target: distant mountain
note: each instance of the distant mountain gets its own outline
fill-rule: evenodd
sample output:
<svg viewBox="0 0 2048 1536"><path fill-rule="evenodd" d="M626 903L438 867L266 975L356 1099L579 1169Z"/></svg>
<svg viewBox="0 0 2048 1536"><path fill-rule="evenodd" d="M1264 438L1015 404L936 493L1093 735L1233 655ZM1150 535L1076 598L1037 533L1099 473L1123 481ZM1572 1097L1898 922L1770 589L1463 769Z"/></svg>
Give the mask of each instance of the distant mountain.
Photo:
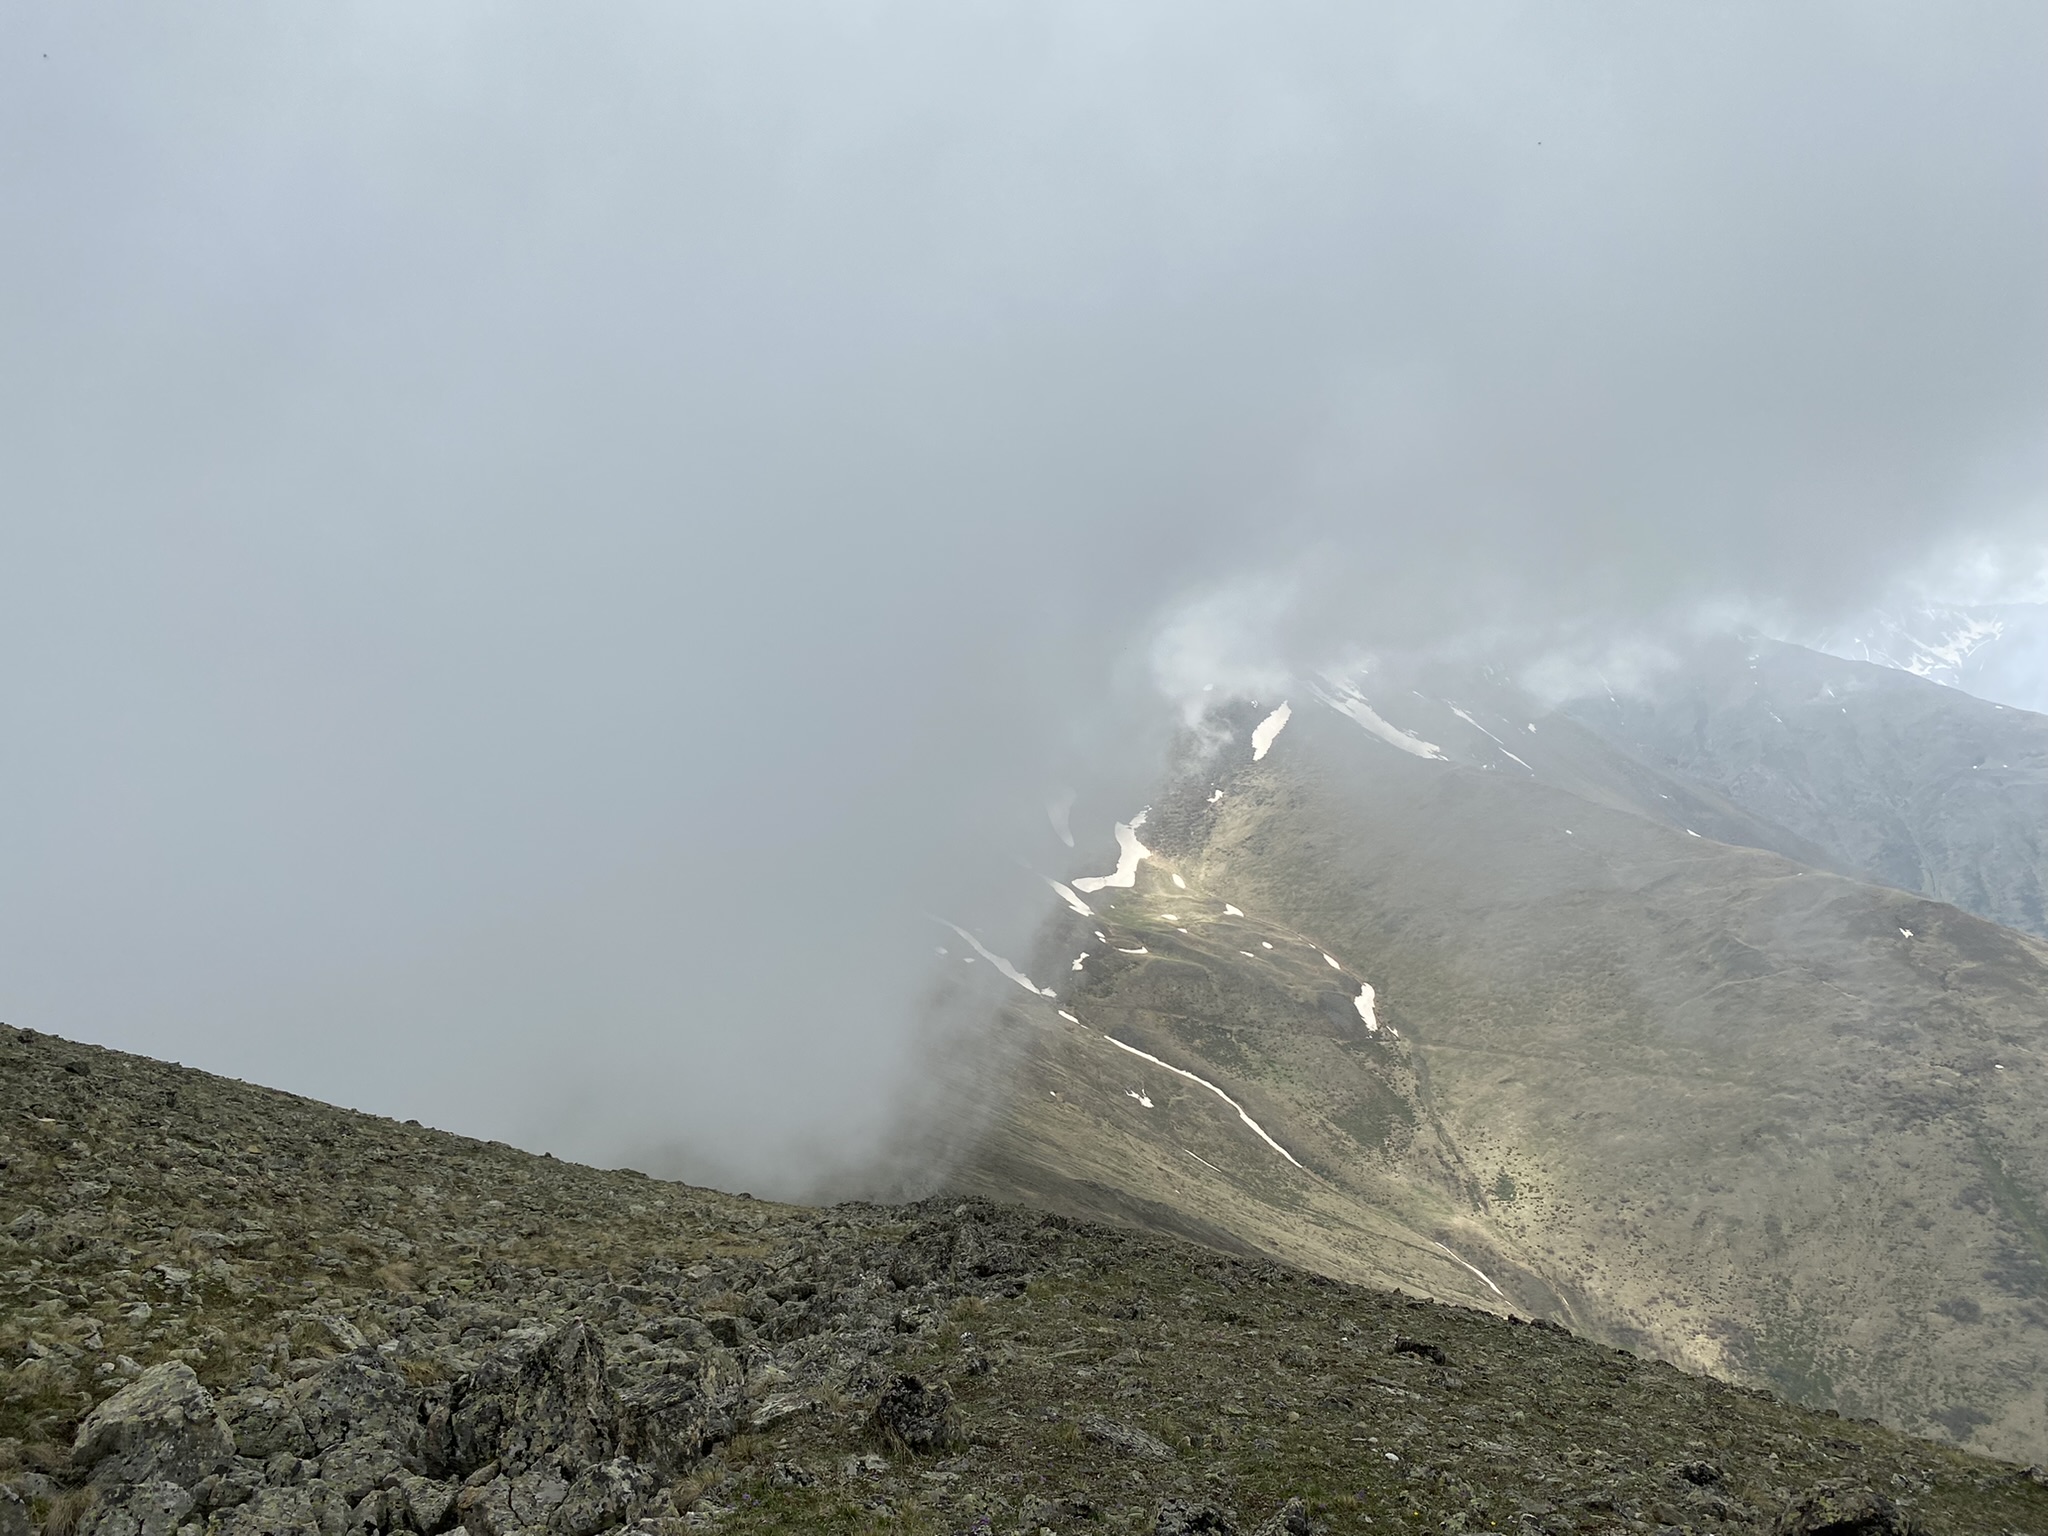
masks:
<svg viewBox="0 0 2048 1536"><path fill-rule="evenodd" d="M1541 713L1502 676L1372 674L1304 683L1256 758L1252 735L1277 702L1225 710L1226 746L1188 761L1139 829L1129 885L1103 885L1050 920L1029 972L1060 985L1007 1011L1018 1054L1009 1099L956 1179L964 1188L1124 1219L1481 1307L1548 1317L1617 1345L2011 1456L2048 1455L2048 944L1907 890L1855 877L1891 844L1851 833L1882 808L1917 838L1926 879L2002 863L1998 806L2030 785L2038 761L2011 750L2046 723L1902 675L1813 655L1736 652L1688 676L1676 699L1706 705L1685 734L1677 701ZM1802 782L1822 786L1802 820L1760 790ZM1985 878L1986 897L2024 903L2023 880ZM1691 758L1656 746L1704 742Z"/></svg>
<svg viewBox="0 0 2048 1536"><path fill-rule="evenodd" d="M1778 843L1733 826L1708 835L1788 852L1787 833L1823 849L1828 865L1872 881L1933 897L2035 935L2048 935L2048 717L1992 703L1907 673L1767 640L1726 640L1705 645L1637 692L1582 698L1562 712L1625 754L1782 830Z"/></svg>
<svg viewBox="0 0 2048 1536"><path fill-rule="evenodd" d="M1997 702L2048 714L2048 603L2011 603L1991 605L1928 607L1874 613L1857 622L1808 638L1811 647L1832 655L1896 669Z"/></svg>

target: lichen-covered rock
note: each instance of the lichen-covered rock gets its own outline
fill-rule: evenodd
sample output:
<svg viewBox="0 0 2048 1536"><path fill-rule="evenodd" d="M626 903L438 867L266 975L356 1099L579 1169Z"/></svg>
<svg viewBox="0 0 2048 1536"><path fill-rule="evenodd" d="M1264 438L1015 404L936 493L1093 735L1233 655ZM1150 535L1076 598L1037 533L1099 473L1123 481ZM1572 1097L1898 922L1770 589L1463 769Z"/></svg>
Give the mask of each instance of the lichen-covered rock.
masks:
<svg viewBox="0 0 2048 1536"><path fill-rule="evenodd" d="M1237 1536L1237 1528L1222 1511L1208 1504L1190 1504L1175 1500L1162 1504L1155 1521L1152 1536Z"/></svg>
<svg viewBox="0 0 2048 1536"><path fill-rule="evenodd" d="M726 1436L730 1417L699 1376L686 1374L660 1379L622 1398L620 1409L620 1449L636 1460L649 1464L667 1476L674 1476L695 1465L711 1445Z"/></svg>
<svg viewBox="0 0 2048 1536"><path fill-rule="evenodd" d="M127 1489L119 1503L103 1509L90 1526L90 1536L174 1536L196 1505L192 1493L172 1482L156 1481Z"/></svg>
<svg viewBox="0 0 2048 1536"><path fill-rule="evenodd" d="M394 1527L410 1530L420 1536L437 1536L453 1527L457 1520L457 1498L461 1488L458 1484L434 1480L417 1474L401 1472L393 1479L394 1502L391 1517Z"/></svg>
<svg viewBox="0 0 2048 1536"><path fill-rule="evenodd" d="M202 1480L193 1490L198 1507L210 1513L226 1510L246 1502L266 1485L266 1469L262 1463L238 1456L227 1468Z"/></svg>
<svg viewBox="0 0 2048 1536"><path fill-rule="evenodd" d="M379 1435L407 1456L414 1454L420 1437L419 1394L399 1375L390 1369L373 1351L358 1351L324 1364L297 1386L296 1411L315 1452L324 1452L348 1439Z"/></svg>
<svg viewBox="0 0 2048 1536"><path fill-rule="evenodd" d="M457 1499L458 1516L468 1536L510 1536L517 1531L547 1529L552 1516L565 1503L570 1485L546 1467L511 1478L502 1474L481 1485L464 1488Z"/></svg>
<svg viewBox="0 0 2048 1536"><path fill-rule="evenodd" d="M318 1515L308 1489L304 1487L266 1487L241 1504L213 1516L209 1526L210 1536L298 1536L320 1529Z"/></svg>
<svg viewBox="0 0 2048 1536"><path fill-rule="evenodd" d="M463 1476L494 1461L514 1473L543 1463L570 1477L592 1462L607 1459L617 1452L620 1406L608 1378L601 1343L581 1321L573 1321L527 1351L504 1351L452 1385L444 1415L429 1424L429 1458Z"/></svg>
<svg viewBox="0 0 2048 1536"><path fill-rule="evenodd" d="M876 1427L914 1452L933 1453L944 1449L960 1437L951 1392L942 1383L927 1387L918 1377L899 1374L884 1388L873 1415Z"/></svg>
<svg viewBox="0 0 2048 1536"><path fill-rule="evenodd" d="M662 1478L651 1469L624 1457L619 1457L584 1468L571 1484L562 1503L553 1512L549 1524L556 1536L589 1536L635 1520L662 1488Z"/></svg>
<svg viewBox="0 0 2048 1536"><path fill-rule="evenodd" d="M313 1454L314 1445L293 1399L276 1390L258 1387L246 1389L224 1400L220 1406L238 1455L261 1460L283 1451L302 1457Z"/></svg>
<svg viewBox="0 0 2048 1536"><path fill-rule="evenodd" d="M70 1454L74 1469L105 1490L146 1483L168 1483L187 1489L228 1464L235 1452L232 1434L190 1366L175 1360L155 1366L96 1407L79 1426Z"/></svg>
<svg viewBox="0 0 2048 1536"><path fill-rule="evenodd" d="M1140 1428L1094 1415L1083 1422L1081 1432L1084 1439L1107 1447L1124 1455L1149 1460L1171 1459L1172 1451L1165 1443Z"/></svg>
<svg viewBox="0 0 2048 1536"><path fill-rule="evenodd" d="M1866 1488L1824 1482L1797 1496L1780 1516L1775 1526L1776 1536L1921 1536L1922 1528L1889 1499Z"/></svg>
<svg viewBox="0 0 2048 1536"><path fill-rule="evenodd" d="M0 1536L32 1536L34 1525L27 1502L12 1488L0 1488Z"/></svg>
<svg viewBox="0 0 2048 1536"><path fill-rule="evenodd" d="M367 1342L363 1333L344 1317L325 1314L301 1318L293 1325L288 1336L294 1353L318 1357L350 1352L365 1349Z"/></svg>
<svg viewBox="0 0 2048 1536"><path fill-rule="evenodd" d="M319 1478L352 1505L406 1469L403 1457L383 1434L371 1434L351 1438L332 1448L320 1460Z"/></svg>
<svg viewBox="0 0 2048 1536"><path fill-rule="evenodd" d="M775 1392L768 1395L750 1411L747 1417L748 1428L755 1433L764 1433L816 1408L816 1400L807 1394L794 1392Z"/></svg>

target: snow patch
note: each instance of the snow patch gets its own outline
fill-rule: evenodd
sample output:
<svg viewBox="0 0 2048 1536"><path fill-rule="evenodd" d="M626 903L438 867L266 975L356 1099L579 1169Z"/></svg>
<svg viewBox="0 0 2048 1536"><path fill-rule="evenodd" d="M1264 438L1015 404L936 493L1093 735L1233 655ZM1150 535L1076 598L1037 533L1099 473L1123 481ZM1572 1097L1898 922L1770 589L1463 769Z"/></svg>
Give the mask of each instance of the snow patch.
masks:
<svg viewBox="0 0 2048 1536"><path fill-rule="evenodd" d="M1535 770L1524 760L1506 748L1505 743L1477 721L1473 716L1463 709L1453 704L1449 706L1454 714L1494 742L1502 754L1534 774Z"/></svg>
<svg viewBox="0 0 2048 1536"><path fill-rule="evenodd" d="M1070 968L1074 972L1079 972L1083 970L1085 961L1088 957L1089 952L1084 951L1074 959Z"/></svg>
<svg viewBox="0 0 2048 1536"><path fill-rule="evenodd" d="M1174 886L1178 889L1186 889L1186 883L1182 876L1178 873L1172 873L1170 877Z"/></svg>
<svg viewBox="0 0 2048 1536"><path fill-rule="evenodd" d="M1220 1098L1236 1112L1241 1121L1275 1151L1293 1165L1306 1171L1296 1158L1276 1141L1230 1096L1214 1084L1194 1074L1174 1066L1148 1053L1106 1034L1102 1037L1116 1047L1197 1084Z"/></svg>
<svg viewBox="0 0 2048 1536"><path fill-rule="evenodd" d="M1369 1033L1377 1033L1379 1026L1376 1016L1376 991L1370 984L1362 984L1360 995L1354 1001L1354 1005Z"/></svg>
<svg viewBox="0 0 2048 1536"><path fill-rule="evenodd" d="M1042 989L1007 960L988 950L973 934L947 921L946 926L971 945L980 956L994 966L1003 976L1035 994L1049 997L1057 994L1051 989ZM966 963L973 963L973 957L966 957Z"/></svg>
<svg viewBox="0 0 2048 1536"><path fill-rule="evenodd" d="M1146 947L1140 946L1135 948L1118 948L1118 952L1130 955L1143 955L1149 953Z"/></svg>
<svg viewBox="0 0 2048 1536"><path fill-rule="evenodd" d="M1224 914L1234 916L1242 917L1245 915L1242 910L1230 903L1225 903L1224 908Z"/></svg>
<svg viewBox="0 0 2048 1536"><path fill-rule="evenodd" d="M1485 1283L1497 1295L1505 1299L1505 1293L1485 1274L1439 1241L1433 1244Z"/></svg>
<svg viewBox="0 0 2048 1536"><path fill-rule="evenodd" d="M1094 915L1093 910L1066 884L1048 877L1047 882L1069 908L1079 915L1090 916Z"/></svg>
<svg viewBox="0 0 2048 1536"><path fill-rule="evenodd" d="M1341 964L1327 953L1319 951L1322 955L1322 957L1331 968L1342 970Z"/></svg>
<svg viewBox="0 0 2048 1536"><path fill-rule="evenodd" d="M1143 1107L1149 1109L1155 1107L1153 1101L1141 1090L1126 1090L1126 1096L1136 1101Z"/></svg>
<svg viewBox="0 0 2048 1536"><path fill-rule="evenodd" d="M1151 851L1140 842L1135 830L1144 823L1144 812L1130 822L1115 824L1114 831L1119 847L1119 858L1115 870L1107 876L1077 878L1071 883L1076 891L1092 892L1108 888L1131 888L1135 886L1137 866L1143 860L1151 856Z"/></svg>
<svg viewBox="0 0 2048 1536"><path fill-rule="evenodd" d="M1447 760L1446 755L1439 747L1397 727L1379 715L1356 688L1339 680L1330 679L1330 688L1317 687L1318 697L1325 703L1353 720L1375 736L1402 751L1421 758L1442 761Z"/></svg>
<svg viewBox="0 0 2048 1536"><path fill-rule="evenodd" d="M1253 750L1253 761L1259 761L1267 754L1276 739L1291 718L1291 707L1288 702L1284 702L1254 729L1251 739Z"/></svg>
<svg viewBox="0 0 2048 1536"><path fill-rule="evenodd" d="M1067 1010L1056 1010L1059 1016L1077 1025L1081 1022L1076 1016Z"/></svg>

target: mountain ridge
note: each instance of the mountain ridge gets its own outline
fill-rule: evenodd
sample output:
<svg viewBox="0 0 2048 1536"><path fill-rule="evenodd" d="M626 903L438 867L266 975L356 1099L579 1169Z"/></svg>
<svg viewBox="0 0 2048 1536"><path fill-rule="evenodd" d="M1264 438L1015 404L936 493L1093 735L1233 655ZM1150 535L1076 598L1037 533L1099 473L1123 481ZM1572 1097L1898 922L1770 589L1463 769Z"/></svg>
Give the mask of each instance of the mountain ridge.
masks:
<svg viewBox="0 0 2048 1536"><path fill-rule="evenodd" d="M2048 1243L2042 1242L2044 1012L2048 947L1950 907L1705 836L1683 816L1595 802L1526 774L1453 761L1433 730L1412 753L1324 708L1299 709L1259 762L1242 745L1258 710L1242 707L1218 756L1195 756L1147 819L1148 859L1087 918L1063 911L1050 924L1032 973L1053 974L1088 950L1061 1003L1013 1002L1005 1013L1026 1047L1005 1117L955 1180L980 1194L1028 1194L1061 1206L1052 1177L1118 1184L1142 1200L1190 1212L1292 1262L1458 1302L1566 1320L1602 1338L1806 1398L2025 1455L2048 1442ZM1307 1167L1302 1179L1247 1134L1217 1097L1127 1054L1127 1047L1218 1086ZM1524 735L1596 741L1542 717ZM1359 986L1375 988L1376 1034L1355 1009Z"/></svg>

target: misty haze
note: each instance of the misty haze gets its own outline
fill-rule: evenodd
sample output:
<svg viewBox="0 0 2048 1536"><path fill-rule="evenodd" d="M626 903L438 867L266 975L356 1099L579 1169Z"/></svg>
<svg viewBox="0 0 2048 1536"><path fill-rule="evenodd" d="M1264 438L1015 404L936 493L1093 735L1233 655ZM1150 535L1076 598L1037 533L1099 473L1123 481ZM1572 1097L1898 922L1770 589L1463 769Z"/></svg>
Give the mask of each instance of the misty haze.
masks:
<svg viewBox="0 0 2048 1536"><path fill-rule="evenodd" d="M857 7L15 8L0 59L0 1000L10 1128L0 1154L0 1536L243 1536L641 1529L1351 1531L1405 1517L1522 1530L2048 1531L2048 1353L2048 13L2027 4L1440 7L885 4ZM1600 1370L1594 1348L1641 1364L1633 1442L1575 1385L1551 1446L1607 1446L1516 1482L1444 1457L1533 1436L1514 1383ZM1233 1350L1271 1375L1262 1409L1222 1407ZM531 1423L537 1370L583 1405ZM1110 1339L1045 1357L1070 1311ZM218 1445L148 1438L221 1415Z"/></svg>

